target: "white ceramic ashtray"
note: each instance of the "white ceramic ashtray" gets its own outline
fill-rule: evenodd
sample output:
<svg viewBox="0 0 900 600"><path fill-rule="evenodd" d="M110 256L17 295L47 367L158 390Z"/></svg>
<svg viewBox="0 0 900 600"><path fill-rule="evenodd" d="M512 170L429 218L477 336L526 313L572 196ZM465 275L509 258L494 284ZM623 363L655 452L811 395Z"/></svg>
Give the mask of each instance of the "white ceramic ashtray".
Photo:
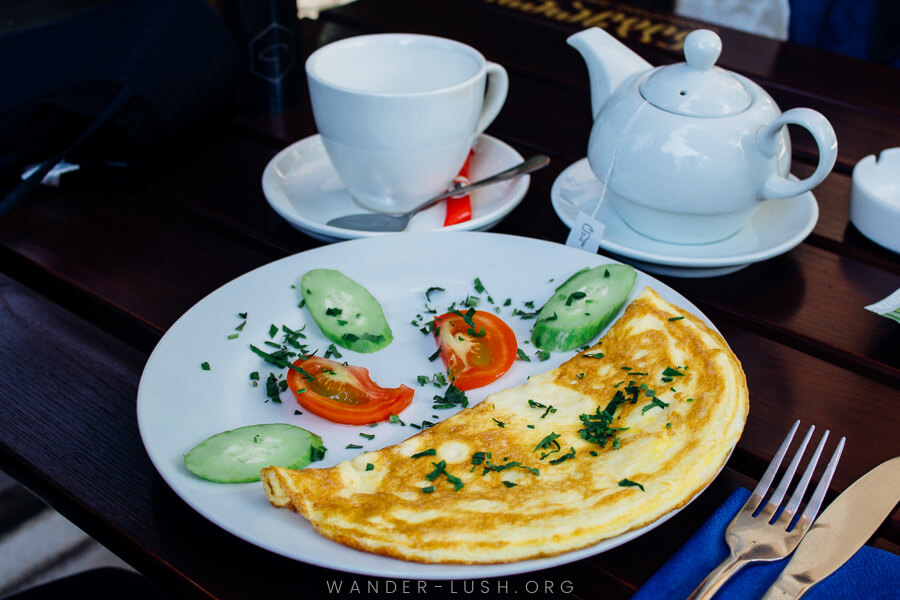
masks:
<svg viewBox="0 0 900 600"><path fill-rule="evenodd" d="M873 241L895 252L900 253L900 147L883 150L877 161L875 155L868 155L857 163L853 170L850 209L850 220L862 233Z"/></svg>

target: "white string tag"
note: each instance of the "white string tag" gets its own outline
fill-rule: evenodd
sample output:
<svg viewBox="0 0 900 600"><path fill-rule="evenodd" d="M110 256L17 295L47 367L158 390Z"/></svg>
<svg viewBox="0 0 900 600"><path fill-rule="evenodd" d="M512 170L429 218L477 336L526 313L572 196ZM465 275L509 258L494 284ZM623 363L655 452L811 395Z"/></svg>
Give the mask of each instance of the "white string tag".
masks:
<svg viewBox="0 0 900 600"><path fill-rule="evenodd" d="M582 249L591 253L596 253L598 249L603 236L605 225L583 211L579 211L575 222L566 240L566 245Z"/></svg>

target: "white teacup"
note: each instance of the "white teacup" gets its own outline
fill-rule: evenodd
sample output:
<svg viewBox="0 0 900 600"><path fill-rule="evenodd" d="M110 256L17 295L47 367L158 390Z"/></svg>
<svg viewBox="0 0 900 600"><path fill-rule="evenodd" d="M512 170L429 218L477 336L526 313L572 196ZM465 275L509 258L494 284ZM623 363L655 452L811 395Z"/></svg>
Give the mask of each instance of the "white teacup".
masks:
<svg viewBox="0 0 900 600"><path fill-rule="evenodd" d="M447 189L463 164L474 142L499 113L507 95L508 77L502 66L487 61L476 49L453 40L416 34L377 34L348 38L320 48L307 59L306 68L315 120L328 155L336 171L357 202L369 209L381 212L406 212L425 200Z"/></svg>

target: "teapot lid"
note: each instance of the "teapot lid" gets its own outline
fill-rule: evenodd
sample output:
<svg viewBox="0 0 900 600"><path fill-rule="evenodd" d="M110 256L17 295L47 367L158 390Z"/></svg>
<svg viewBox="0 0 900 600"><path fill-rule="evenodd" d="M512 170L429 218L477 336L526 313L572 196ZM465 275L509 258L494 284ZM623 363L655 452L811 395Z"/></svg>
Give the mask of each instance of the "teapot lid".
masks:
<svg viewBox="0 0 900 600"><path fill-rule="evenodd" d="M695 30L685 38L684 47L685 62L658 68L641 85L640 92L649 103L663 110L681 115L695 117L723 117L743 112L753 103L751 95L741 82L731 73L714 65L721 52L722 44L718 35L710 30Z"/></svg>

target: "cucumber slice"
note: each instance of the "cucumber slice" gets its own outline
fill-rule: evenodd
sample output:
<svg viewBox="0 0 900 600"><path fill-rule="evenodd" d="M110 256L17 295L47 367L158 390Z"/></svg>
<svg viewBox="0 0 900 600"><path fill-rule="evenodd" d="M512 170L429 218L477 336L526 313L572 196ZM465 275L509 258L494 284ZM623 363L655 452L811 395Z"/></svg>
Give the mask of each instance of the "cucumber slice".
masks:
<svg viewBox="0 0 900 600"><path fill-rule="evenodd" d="M301 293L312 316L325 336L336 344L353 351L364 353L372 353L389 345L393 339L392 333L379 303L365 288L337 270L327 269L315 269L306 273L301 279Z"/></svg>
<svg viewBox="0 0 900 600"><path fill-rule="evenodd" d="M287 424L261 424L241 427L214 435L200 443L184 456L184 463L188 470L206 480L222 483L241 483L259 481L261 469L270 466L279 466L298 469L323 458L326 450L320 437L302 428Z"/></svg>
<svg viewBox="0 0 900 600"><path fill-rule="evenodd" d="M547 351L567 351L587 343L601 331L622 308L634 283L636 276L634 269L628 265L608 264L591 269L586 268L577 272L560 285L539 311L532 333L531 341L534 346Z"/></svg>

